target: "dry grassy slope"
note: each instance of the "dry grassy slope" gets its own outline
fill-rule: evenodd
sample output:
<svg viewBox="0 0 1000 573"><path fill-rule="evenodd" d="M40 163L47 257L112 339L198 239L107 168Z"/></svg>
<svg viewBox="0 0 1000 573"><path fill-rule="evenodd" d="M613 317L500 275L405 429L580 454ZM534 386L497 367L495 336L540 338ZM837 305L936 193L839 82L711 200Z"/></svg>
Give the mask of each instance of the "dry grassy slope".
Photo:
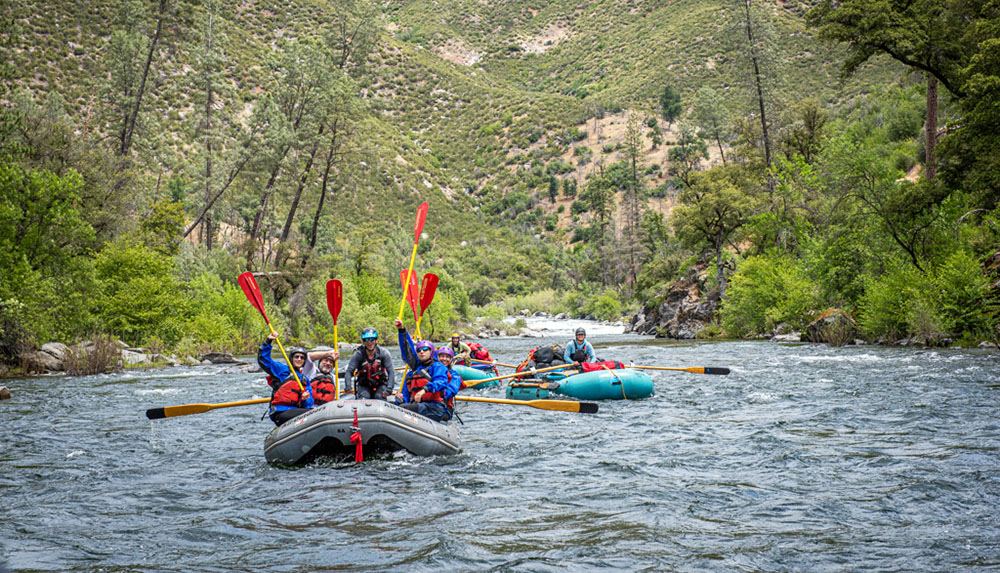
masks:
<svg viewBox="0 0 1000 573"><path fill-rule="evenodd" d="M625 114L609 114L596 122L587 114L594 101L616 103L649 114L665 80L677 84L686 98L699 85L725 86L716 39L720 4L712 0L570 2L566 0L527 0L493 3L482 0L422 1L385 3L387 34L380 44L368 92L376 114L359 145L370 159L363 165L355 159L356 185L337 198L348 208L370 209L375 202L389 206L388 215L393 217L417 195L454 207L459 214L439 221L442 228L480 225L476 210L496 197L468 195L494 184L501 195L521 183L521 165L534 159L547 162L557 157L577 165L571 148L586 144L595 155L572 176L582 182L599 161L606 165L618 159L618 151L605 156L602 147L623 141ZM40 92L59 92L85 125L96 118L96 83L103 73L99 60L108 37L115 1L71 2L24 0L9 5L18 28L11 54L18 83ZM232 81L237 88L233 104L250 107L269 79L263 61L280 39L309 33L330 17L329 4L319 0L299 2L232 0L224 10ZM170 27L158 58L146 108L157 114L179 153L188 146L183 118L195 105L178 87L191 71L190 38ZM805 49L810 40L802 29L799 4L776 4L776 23L788 32L784 37L795 50L793 85L835 99L844 93L831 84L832 56ZM549 144L559 131L578 125L588 137L566 150ZM643 164L666 164L667 145L651 151L648 145ZM481 128L508 115L514 120L497 135L484 135ZM566 90L576 83L592 93L582 100ZM544 134L534 145L524 140L533 130ZM538 203L547 214L559 207L543 199ZM569 225L568 200L560 199L567 206L559 224ZM664 169L649 185L662 183ZM516 149L521 159L506 163ZM546 191L537 187L531 193L540 197ZM654 207L669 210L669 200Z"/></svg>

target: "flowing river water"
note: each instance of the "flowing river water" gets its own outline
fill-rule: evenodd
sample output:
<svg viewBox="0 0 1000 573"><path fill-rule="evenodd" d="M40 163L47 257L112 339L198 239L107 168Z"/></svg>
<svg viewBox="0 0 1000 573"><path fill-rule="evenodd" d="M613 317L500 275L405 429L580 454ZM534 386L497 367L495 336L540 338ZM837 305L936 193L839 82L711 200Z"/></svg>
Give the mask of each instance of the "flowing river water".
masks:
<svg viewBox="0 0 1000 573"><path fill-rule="evenodd" d="M600 356L643 365L730 367L729 377L653 371L656 395L646 400L601 402L599 413L590 415L494 404L460 403L462 450L458 455L424 458L402 455L353 463L325 460L295 468L272 467L263 460L263 439L273 424L261 418L263 405L232 408L150 422L143 416L146 408L198 402L223 402L266 397L261 374L226 373L225 366L179 367L85 377L48 376L6 381L14 398L0 403L0 571L374 571L571 571L612 569L630 571L947 571L1000 569L1000 352L979 350L825 346L755 342L681 343L623 334L606 327L591 334ZM567 341L573 322L541 339L508 338L484 341L500 362L517 363L537 344ZM503 397L501 389L478 392L478 396Z"/></svg>

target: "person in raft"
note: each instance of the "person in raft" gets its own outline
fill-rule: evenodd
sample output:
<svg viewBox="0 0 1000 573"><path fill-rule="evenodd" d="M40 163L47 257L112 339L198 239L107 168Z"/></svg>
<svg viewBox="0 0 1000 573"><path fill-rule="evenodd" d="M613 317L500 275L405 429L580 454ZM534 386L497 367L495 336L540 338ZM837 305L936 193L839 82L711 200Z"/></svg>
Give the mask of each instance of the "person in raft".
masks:
<svg viewBox="0 0 1000 573"><path fill-rule="evenodd" d="M353 379L355 399L379 399L384 400L391 394L395 384L395 376L390 352L377 344L378 334L375 328L367 327L361 331L362 345L356 349L351 358L344 376L344 388L350 388L352 383L352 377L357 374Z"/></svg>
<svg viewBox="0 0 1000 573"><path fill-rule="evenodd" d="M302 370L311 381L315 406L319 406L328 402L336 401L336 379L337 373L333 371L335 364L335 360L333 354L323 356L315 366L314 372L308 366Z"/></svg>
<svg viewBox="0 0 1000 573"><path fill-rule="evenodd" d="M468 387L459 374L453 371L452 367L456 361L454 354L454 352L450 346L446 346L437 349L437 360L447 368L452 379L457 379L459 384L459 391Z"/></svg>
<svg viewBox="0 0 1000 573"><path fill-rule="evenodd" d="M456 333L451 334L450 344L448 346L453 352L454 358L453 362L460 364L471 366L472 365L471 356L471 347L467 344L460 341L460 335Z"/></svg>
<svg viewBox="0 0 1000 573"><path fill-rule="evenodd" d="M567 342L564 353L564 361L568 364L572 363L577 366L584 362L597 362L596 354L592 345L586 339L586 331L582 328L577 328L575 332L575 339Z"/></svg>
<svg viewBox="0 0 1000 573"><path fill-rule="evenodd" d="M435 347L430 341L424 340L413 343L401 320L397 319L395 323L397 328L402 357L408 368L401 394L395 397L397 405L402 401L403 407L436 421L445 422L451 418L454 407L454 397L459 390L460 378L452 373L445 365L435 359Z"/></svg>
<svg viewBox="0 0 1000 573"><path fill-rule="evenodd" d="M276 425L280 425L314 407L315 403L309 378L304 374L303 369L310 356L304 347L296 346L289 349L289 359L298 374L298 382L288 366L281 362L273 360L271 356L273 340L278 336L276 332L272 332L260 347L258 353L258 363L268 376L268 383L273 388L269 411L270 418ZM339 354L335 349L330 356L335 359L339 358Z"/></svg>

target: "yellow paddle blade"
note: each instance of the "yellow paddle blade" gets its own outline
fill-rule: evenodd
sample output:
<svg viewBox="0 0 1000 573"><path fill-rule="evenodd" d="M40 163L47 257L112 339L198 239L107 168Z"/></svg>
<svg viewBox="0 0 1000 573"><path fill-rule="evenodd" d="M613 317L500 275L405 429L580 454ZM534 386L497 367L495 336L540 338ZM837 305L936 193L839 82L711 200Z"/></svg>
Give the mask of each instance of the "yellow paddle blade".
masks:
<svg viewBox="0 0 1000 573"><path fill-rule="evenodd" d="M157 419L203 413L207 411L215 409L257 404L270 403L270 398L256 399L232 402L212 404L205 403L170 406L159 408L147 409L146 414L147 418L151 419Z"/></svg>
<svg viewBox="0 0 1000 573"><path fill-rule="evenodd" d="M526 401L516 400L484 398L460 396L456 396L455 399L464 401L493 403L515 405L522 405L547 410L586 413L595 413L599 410L597 403L557 400L549 400L543 399Z"/></svg>

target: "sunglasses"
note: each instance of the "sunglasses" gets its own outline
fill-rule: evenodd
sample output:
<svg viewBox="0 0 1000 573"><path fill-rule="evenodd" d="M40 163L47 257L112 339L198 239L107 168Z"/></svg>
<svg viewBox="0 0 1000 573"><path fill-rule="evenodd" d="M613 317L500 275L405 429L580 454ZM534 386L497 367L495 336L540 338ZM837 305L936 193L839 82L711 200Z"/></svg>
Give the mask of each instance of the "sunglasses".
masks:
<svg viewBox="0 0 1000 573"><path fill-rule="evenodd" d="M420 346L422 347L418 347L415 349L417 353L418 352L431 351L431 348L426 346Z"/></svg>

